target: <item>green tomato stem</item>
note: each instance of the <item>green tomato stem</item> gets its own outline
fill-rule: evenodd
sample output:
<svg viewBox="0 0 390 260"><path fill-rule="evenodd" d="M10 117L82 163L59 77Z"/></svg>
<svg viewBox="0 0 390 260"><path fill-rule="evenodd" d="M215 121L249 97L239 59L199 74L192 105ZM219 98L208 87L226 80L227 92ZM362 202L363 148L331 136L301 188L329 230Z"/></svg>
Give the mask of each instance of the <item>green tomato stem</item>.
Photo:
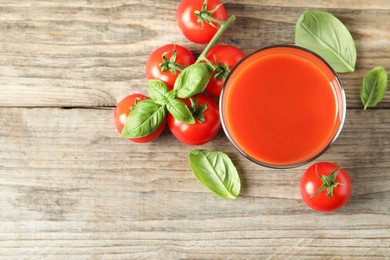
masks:
<svg viewBox="0 0 390 260"><path fill-rule="evenodd" d="M322 191L325 190L327 191L326 195L328 196L326 197L332 198L333 196L333 189L340 185L344 185L343 183L337 182L335 181L338 173L340 169L340 167L338 167L330 174L328 176L324 175L319 175L317 171L317 164L316 167L316 171L317 175L323 182L323 183L319 189L308 198L310 199L318 194Z"/></svg>
<svg viewBox="0 0 390 260"><path fill-rule="evenodd" d="M199 56L195 63L198 63L206 59L206 55L213 45L214 46L217 41L224 32L229 26L236 18L234 15L231 15L227 20L220 23L221 26L220 27L217 32L210 41L207 45L203 51Z"/></svg>
<svg viewBox="0 0 390 260"><path fill-rule="evenodd" d="M220 26L223 22L224 24L224 21L214 18L210 16L209 15L208 20L211 22L210 24L215 27L216 26L211 23L213 23L220 24Z"/></svg>

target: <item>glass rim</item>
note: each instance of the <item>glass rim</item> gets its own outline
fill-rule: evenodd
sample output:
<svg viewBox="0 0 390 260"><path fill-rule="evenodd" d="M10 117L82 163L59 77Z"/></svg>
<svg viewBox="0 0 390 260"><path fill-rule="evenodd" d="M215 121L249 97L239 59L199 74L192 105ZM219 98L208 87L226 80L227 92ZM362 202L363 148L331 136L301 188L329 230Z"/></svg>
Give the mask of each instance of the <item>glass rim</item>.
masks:
<svg viewBox="0 0 390 260"><path fill-rule="evenodd" d="M313 161L325 153L332 145L336 140L340 134L343 128L346 116L346 99L345 92L343 86L339 77L333 68L329 64L326 60L316 53L310 50L300 46L284 44L279 44L277 45L271 45L257 50L247 55L236 64L231 70L224 82L221 92L219 101L219 105L220 119L223 130L225 134L229 140L240 153L245 157L251 161L259 165L270 168L275 169L284 169L295 168L304 165ZM340 93L341 99L341 103L340 109L342 114L340 120L337 131L332 137L328 144L318 152L309 158L301 162L296 163L292 164L280 165L266 163L258 160L245 153L233 139L229 133L227 129L226 123L224 120L223 104L224 94L226 90L226 86L229 79L235 70L246 60L256 54L263 51L274 48L289 48L301 50L310 54L314 56L320 60L326 67L330 69L331 73L335 76Z"/></svg>

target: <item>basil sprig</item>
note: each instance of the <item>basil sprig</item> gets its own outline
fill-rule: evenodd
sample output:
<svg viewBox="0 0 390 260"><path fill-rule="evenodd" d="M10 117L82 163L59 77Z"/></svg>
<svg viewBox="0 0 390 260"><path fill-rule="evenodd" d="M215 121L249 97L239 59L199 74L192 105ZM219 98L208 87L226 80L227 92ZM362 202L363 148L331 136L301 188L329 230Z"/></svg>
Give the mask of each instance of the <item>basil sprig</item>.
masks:
<svg viewBox="0 0 390 260"><path fill-rule="evenodd" d="M174 89L170 91L164 82L160 80L148 80L148 93L151 99L147 99L140 102L135 105L127 119L121 134L122 138L137 138L149 135L158 129L158 128L164 121L167 115L167 110L175 118L180 121L189 124L195 124L195 119L190 110L184 102L177 98L189 98L204 91L211 77L214 68L206 63L198 63L187 67L180 73L174 85Z"/></svg>
<svg viewBox="0 0 390 260"><path fill-rule="evenodd" d="M194 150L189 153L188 159L189 158L190 165L194 174L199 181L212 192L218 196L225 199L235 199L239 195L241 187L240 179L237 170L229 157L224 152L212 152L205 150Z"/></svg>
<svg viewBox="0 0 390 260"><path fill-rule="evenodd" d="M355 70L356 56L356 49L354 41L350 33L343 23L330 13L321 11L306 11L297 20L295 31L295 44L308 49L317 53L329 63L336 72L352 72Z"/></svg>
<svg viewBox="0 0 390 260"><path fill-rule="evenodd" d="M377 105L381 101L385 95L387 88L388 80L388 76L386 71L384 67L378 66L369 71L363 80L363 83L361 91L361 101L364 106L365 111L369 107L373 107Z"/></svg>

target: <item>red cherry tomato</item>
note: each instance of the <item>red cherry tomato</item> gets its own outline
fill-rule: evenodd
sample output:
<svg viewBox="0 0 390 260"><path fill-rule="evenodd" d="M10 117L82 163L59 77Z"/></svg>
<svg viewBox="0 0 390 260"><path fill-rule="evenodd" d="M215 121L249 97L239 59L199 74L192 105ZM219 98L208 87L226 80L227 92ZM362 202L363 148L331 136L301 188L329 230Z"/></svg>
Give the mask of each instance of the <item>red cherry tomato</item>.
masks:
<svg viewBox="0 0 390 260"><path fill-rule="evenodd" d="M148 98L147 96L140 94L133 94L126 97L118 103L114 111L114 119L115 125L119 133L121 133L128 116L130 114L131 110L136 103ZM166 121L164 121L158 129L150 135L138 138L128 138L128 140L139 143L144 143L152 141L156 139L163 131L165 127L166 123Z"/></svg>
<svg viewBox="0 0 390 260"><path fill-rule="evenodd" d="M220 25L214 22L213 23L214 26L206 22L202 23L198 21L199 17L195 13L199 11L202 11L202 7L204 3L204 0L182 0L178 8L176 17L178 25L184 36L191 41L195 43L202 44L208 43L213 37L217 31ZM227 20L226 11L220 0L207 0L207 11L211 11L217 8L215 12L210 17L223 21Z"/></svg>
<svg viewBox="0 0 390 260"><path fill-rule="evenodd" d="M195 62L193 54L186 48L176 44L167 44L153 51L149 57L146 63L146 75L148 79L158 79L163 81L167 85L170 90L172 90L175 82L181 70ZM174 55L174 57L171 56Z"/></svg>
<svg viewBox="0 0 390 260"><path fill-rule="evenodd" d="M237 47L228 45L218 45L211 48L207 54L206 57L209 61L218 67L217 71L212 76L205 90L208 93L218 98L219 98L224 82L231 69L242 59L245 57L245 53Z"/></svg>
<svg viewBox="0 0 390 260"><path fill-rule="evenodd" d="M221 128L221 124L219 116L219 111L217 102L212 98L204 94L200 94L195 96L200 107L207 105L207 109L203 113L204 118L204 122L200 123L195 116L195 124L187 124L180 121L176 119L170 114L168 116L168 125L172 133L177 139L186 144L193 145L200 145L209 142L217 133ZM184 100L187 106L191 107L191 103L189 99Z"/></svg>
<svg viewBox="0 0 390 260"><path fill-rule="evenodd" d="M333 211L341 208L348 202L351 192L351 181L347 172L336 164L328 162L319 162L309 167L304 173L301 180L300 187L301 194L304 201L308 206L317 211L326 212Z"/></svg>

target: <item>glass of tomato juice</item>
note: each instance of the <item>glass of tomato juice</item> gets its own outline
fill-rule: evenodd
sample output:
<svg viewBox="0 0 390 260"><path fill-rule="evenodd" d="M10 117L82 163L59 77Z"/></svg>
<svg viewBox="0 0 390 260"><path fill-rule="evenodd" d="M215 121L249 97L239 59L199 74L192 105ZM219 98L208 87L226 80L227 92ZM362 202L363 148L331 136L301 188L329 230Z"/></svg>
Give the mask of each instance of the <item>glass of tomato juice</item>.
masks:
<svg viewBox="0 0 390 260"><path fill-rule="evenodd" d="M331 67L318 55L301 47L285 45L278 45L262 49L246 57L233 68L225 82L220 99L220 112L223 129L230 140L241 153L251 160L261 165L273 168L290 168L300 166L313 160L322 154L337 138L343 126L346 112L346 103L344 90L338 77Z"/></svg>

